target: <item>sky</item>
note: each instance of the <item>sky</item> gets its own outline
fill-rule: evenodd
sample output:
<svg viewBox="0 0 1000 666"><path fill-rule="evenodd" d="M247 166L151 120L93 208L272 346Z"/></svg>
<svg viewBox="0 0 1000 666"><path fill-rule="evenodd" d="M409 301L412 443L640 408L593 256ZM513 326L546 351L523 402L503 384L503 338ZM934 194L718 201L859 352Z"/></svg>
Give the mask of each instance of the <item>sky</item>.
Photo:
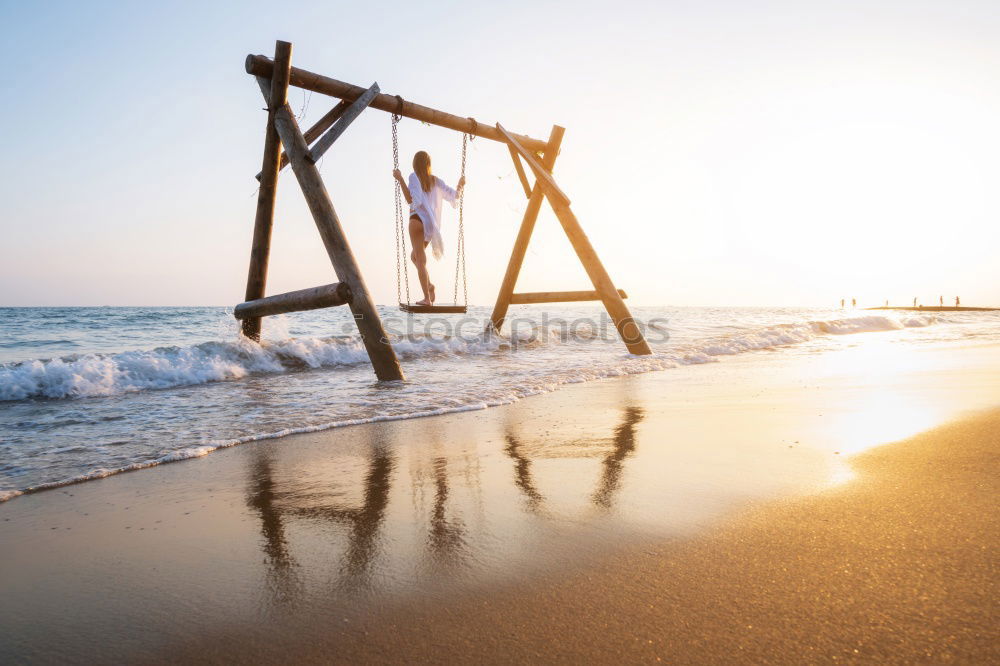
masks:
<svg viewBox="0 0 1000 666"><path fill-rule="evenodd" d="M243 300L266 118L258 87L242 66L247 53L273 54L275 39L292 41L294 65L360 86L377 81L384 92L544 140L555 123L567 129L554 174L614 281L638 305L830 306L845 298L869 305L962 298L963 304L1000 305L1000 2L843 1L541 2L288 2L0 2L3 105L0 110L5 150L0 158L0 305L232 305ZM320 168L369 288L379 304L396 299L394 212L389 114L371 109L362 114L325 157ZM501 143L477 138L469 152L466 218L470 303L493 303L526 202L507 151ZM268 286L270 294L335 282L335 277L291 170L280 178ZM517 286L518 292L592 288L548 206L544 207ZM399 129L404 171L416 150L430 151L436 174L454 185L459 169L461 134L404 118ZM448 210L444 223L446 257L430 269L439 291L452 292L456 215ZM319 119L337 100L292 88L288 100L304 127Z"/></svg>

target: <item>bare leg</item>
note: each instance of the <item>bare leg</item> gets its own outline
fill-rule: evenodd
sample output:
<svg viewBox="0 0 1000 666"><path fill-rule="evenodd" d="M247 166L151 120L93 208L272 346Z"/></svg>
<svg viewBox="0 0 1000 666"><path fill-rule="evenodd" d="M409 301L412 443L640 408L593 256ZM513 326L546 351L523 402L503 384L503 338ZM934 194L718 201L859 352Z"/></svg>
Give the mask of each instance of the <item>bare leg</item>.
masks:
<svg viewBox="0 0 1000 666"><path fill-rule="evenodd" d="M423 226L419 219L411 218L409 222L409 233L413 249L411 255L411 259L416 267L420 284L424 298L416 303L418 305L428 305L432 304L432 292L433 288L430 283L427 268L427 262L425 248L427 244L424 239Z"/></svg>

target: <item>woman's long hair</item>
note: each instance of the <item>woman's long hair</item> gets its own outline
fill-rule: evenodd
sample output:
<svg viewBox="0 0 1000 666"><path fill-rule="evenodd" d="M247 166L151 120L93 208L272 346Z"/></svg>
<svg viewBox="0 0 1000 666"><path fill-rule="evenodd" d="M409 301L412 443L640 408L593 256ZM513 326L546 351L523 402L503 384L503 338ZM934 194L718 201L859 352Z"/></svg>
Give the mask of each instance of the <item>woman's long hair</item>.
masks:
<svg viewBox="0 0 1000 666"><path fill-rule="evenodd" d="M431 159L429 155L426 151L419 151L414 155L413 162L413 169L417 176L424 192L430 192L433 186L435 179L431 172Z"/></svg>

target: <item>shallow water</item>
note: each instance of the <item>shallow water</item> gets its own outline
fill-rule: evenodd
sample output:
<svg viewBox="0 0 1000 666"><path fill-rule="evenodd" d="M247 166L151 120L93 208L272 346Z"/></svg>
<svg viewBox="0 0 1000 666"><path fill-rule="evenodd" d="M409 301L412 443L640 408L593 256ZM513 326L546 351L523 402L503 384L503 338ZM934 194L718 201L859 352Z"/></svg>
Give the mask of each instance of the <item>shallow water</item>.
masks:
<svg viewBox="0 0 1000 666"><path fill-rule="evenodd" d="M469 316L407 318L388 308L382 311L409 380L404 383L376 383L346 309L323 310L266 319L263 344L243 340L227 308L0 308L0 499L8 499L24 491L202 455L221 447L265 438L368 421L402 419L506 404L571 383L714 362L745 353L814 354L873 341L929 348L1000 340L1000 313L924 314L778 308L633 308L656 354L651 357L628 356L600 307L513 308L502 337L485 338L481 333L489 309L471 307Z"/></svg>

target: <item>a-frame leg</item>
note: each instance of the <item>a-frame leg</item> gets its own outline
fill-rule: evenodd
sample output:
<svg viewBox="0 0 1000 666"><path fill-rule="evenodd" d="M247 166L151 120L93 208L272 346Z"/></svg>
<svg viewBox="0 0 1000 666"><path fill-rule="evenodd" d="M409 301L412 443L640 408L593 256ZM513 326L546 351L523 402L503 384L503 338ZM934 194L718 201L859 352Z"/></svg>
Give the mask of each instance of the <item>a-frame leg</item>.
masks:
<svg viewBox="0 0 1000 666"><path fill-rule="evenodd" d="M269 87L269 94L266 100L269 110L265 133L264 152L256 212L252 248L245 296L247 302L262 298L265 294L269 254L275 207L275 200L280 161L281 143L274 125L275 110L286 103L290 74L291 44L279 40L276 44L273 75ZM243 335L254 340L259 340L261 329L261 317L251 317L242 321Z"/></svg>
<svg viewBox="0 0 1000 666"><path fill-rule="evenodd" d="M518 141L498 124L497 128L504 135L508 142L521 156L536 175L536 189L540 187L547 198L610 316L630 353L640 355L653 354L643 335L602 263L571 209L569 200L555 182L548 170L536 160L534 156L521 146Z"/></svg>
<svg viewBox="0 0 1000 666"><path fill-rule="evenodd" d="M334 269L340 281L347 284L351 294L349 304L378 380L400 380L404 378L403 373L355 259L317 167L309 160L309 149L287 102L275 111L275 126L320 234Z"/></svg>
<svg viewBox="0 0 1000 666"><path fill-rule="evenodd" d="M648 355L652 353L643 335L589 240L569 206L557 204L550 198L554 211L582 263L629 352L638 355Z"/></svg>
<svg viewBox="0 0 1000 666"><path fill-rule="evenodd" d="M533 230L544 198L542 186L536 182L530 196L498 295L489 325L493 331L499 331L505 319ZM552 172L565 129L559 126L553 126L540 164L548 171Z"/></svg>

